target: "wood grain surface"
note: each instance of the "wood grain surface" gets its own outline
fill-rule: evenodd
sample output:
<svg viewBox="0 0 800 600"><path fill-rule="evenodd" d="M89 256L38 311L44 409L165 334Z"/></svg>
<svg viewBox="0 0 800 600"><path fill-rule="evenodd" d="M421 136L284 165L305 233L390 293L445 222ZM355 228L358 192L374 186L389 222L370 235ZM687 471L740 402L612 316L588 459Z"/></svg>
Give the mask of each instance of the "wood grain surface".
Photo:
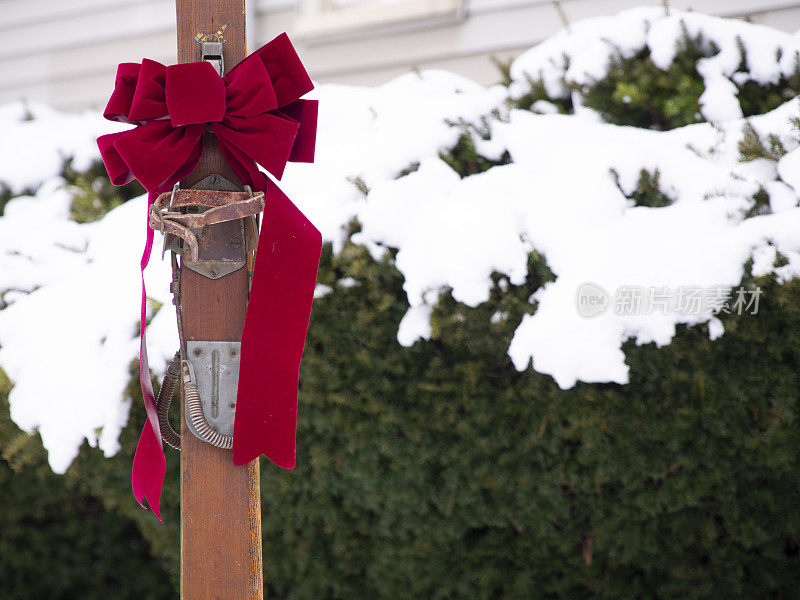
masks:
<svg viewBox="0 0 800 600"><path fill-rule="evenodd" d="M181 406L181 600L263 600L259 464L257 459L245 467L234 467L231 451L219 449L199 440L187 429L182 401ZM188 269L182 269L181 284L185 340L241 341L247 298L247 272L244 268L216 280L211 280ZM230 69L246 56L245 15L244 0L176 0L178 62L201 61L201 45L194 39L197 33L210 34L226 24L224 49L226 70ZM213 134L207 132L203 155L195 171L180 184L183 189L213 173L220 174L239 185L239 181L222 157Z"/></svg>

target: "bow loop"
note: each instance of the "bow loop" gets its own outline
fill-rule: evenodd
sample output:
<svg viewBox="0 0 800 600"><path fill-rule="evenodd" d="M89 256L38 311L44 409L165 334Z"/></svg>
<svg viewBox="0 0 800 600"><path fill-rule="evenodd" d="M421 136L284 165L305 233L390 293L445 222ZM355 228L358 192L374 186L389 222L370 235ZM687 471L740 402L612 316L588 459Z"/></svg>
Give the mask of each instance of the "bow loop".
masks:
<svg viewBox="0 0 800 600"><path fill-rule="evenodd" d="M265 113L250 117L226 116L221 124L217 123L212 124L211 128L221 142L233 146L257 163L278 179L282 176L300 126L296 122L271 113Z"/></svg>
<svg viewBox="0 0 800 600"><path fill-rule="evenodd" d="M113 146L118 155L128 167L133 176L149 191L153 192L163 187L170 187L172 183L189 174L197 163L202 152L204 125L194 125L174 129L167 120L158 120L146 124L126 132L114 141Z"/></svg>
<svg viewBox="0 0 800 600"><path fill-rule="evenodd" d="M120 186L124 185L132 181L134 177L128 166L115 147L114 143L129 132L120 132L105 135L98 137L97 141L101 156L111 181L113 185Z"/></svg>
<svg viewBox="0 0 800 600"><path fill-rule="evenodd" d="M136 88L140 69L140 65L136 63L121 63L118 67L115 82L115 87L104 111L104 118L109 120L132 124L134 123L128 117Z"/></svg>
<svg viewBox="0 0 800 600"><path fill-rule="evenodd" d="M286 33L282 33L257 51L251 56L259 58L269 74L276 96L278 107L283 107L297 100L305 94L313 89L313 84Z"/></svg>
<svg viewBox="0 0 800 600"><path fill-rule="evenodd" d="M173 127L221 121L226 111L226 90L222 79L209 62L194 62L167 66L166 74L165 98L169 116Z"/></svg>
<svg viewBox="0 0 800 600"><path fill-rule="evenodd" d="M241 63L223 78L226 96L226 114L230 116L245 117L252 117L272 110L278 107L275 92L266 69L261 61L251 55Z"/></svg>
<svg viewBox="0 0 800 600"><path fill-rule="evenodd" d="M141 122L167 117L167 105L164 97L166 68L163 64L144 58L139 72L135 90L128 116L131 121Z"/></svg>
<svg viewBox="0 0 800 600"><path fill-rule="evenodd" d="M287 35L282 34L236 65L223 79L208 62L186 63L168 66L145 58L141 64L124 63L119 66L114 91L104 114L108 119L140 125L131 131L99 137L98 144L113 182L125 183L136 177L148 191L177 182L178 175L196 164L202 151L205 126L209 125L245 184L265 186L257 164L277 178L281 178L288 161L313 162L317 117L317 102L298 99L314 87Z"/></svg>

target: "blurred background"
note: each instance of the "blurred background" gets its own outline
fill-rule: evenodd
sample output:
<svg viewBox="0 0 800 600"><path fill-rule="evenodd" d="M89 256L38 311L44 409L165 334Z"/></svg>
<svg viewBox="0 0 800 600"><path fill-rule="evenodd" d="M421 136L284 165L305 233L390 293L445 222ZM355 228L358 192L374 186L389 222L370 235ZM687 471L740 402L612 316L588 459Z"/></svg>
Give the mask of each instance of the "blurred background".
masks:
<svg viewBox="0 0 800 600"><path fill-rule="evenodd" d="M491 59L508 60L560 29L565 22L612 13L636 5L661 5L659 1L646 2L627 0L487 0L251 0L247 6L248 47L254 49L285 30L295 42L316 83L380 84L413 68L445 68L487 85L499 81ZM144 56L169 64L175 62L175 7L171 0L73 0L2 0L5 28L4 60L0 64L0 103L25 98L68 109L103 108L110 80L119 62L136 62ZM800 28L800 3L795 0L676 0L669 2L675 9L690 9L709 14L740 18L792 32Z"/></svg>
<svg viewBox="0 0 800 600"><path fill-rule="evenodd" d="M265 596L289 599L797 600L800 591L800 0L248 0L248 46L251 50L287 30L316 84L321 113L315 165L290 165L279 185L323 233L324 245L300 379L297 468L285 472L261 457ZM122 127L101 118L120 61L175 61L175 6L171 0L0 0L3 28L0 57L0 600L177 598L179 566L179 456L168 448L161 523L137 504L130 490L130 462L145 419L138 379L139 261L147 206L141 185L111 186L94 139ZM153 376L162 373L177 344L168 268L155 254L148 269L148 340ZM693 311L625 304L635 291L679 295L690 288L705 294Z"/></svg>

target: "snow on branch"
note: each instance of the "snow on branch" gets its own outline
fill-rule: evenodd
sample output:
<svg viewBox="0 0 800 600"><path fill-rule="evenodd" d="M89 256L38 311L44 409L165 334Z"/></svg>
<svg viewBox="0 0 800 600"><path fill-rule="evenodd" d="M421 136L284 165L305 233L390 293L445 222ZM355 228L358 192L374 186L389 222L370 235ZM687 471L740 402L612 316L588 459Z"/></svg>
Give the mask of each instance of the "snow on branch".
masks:
<svg viewBox="0 0 800 600"><path fill-rule="evenodd" d="M488 300L498 273L503 273L503 293L530 280L530 256L542 257L554 276L529 298L529 313L520 321L507 351L517 368L549 373L563 389L582 382L628 382L629 371L622 348L624 342L669 344L678 324L708 324L709 336L725 335L718 304L742 280L744 263L753 258L753 274L775 273L781 281L800 274L800 193L799 101L777 102L775 110L744 120L739 97L745 78L767 88L791 76L796 39L787 34L741 22L654 8L580 22L526 53L511 66L512 85L486 87L445 71L413 72L377 88L321 85L317 163L290 165L281 184L339 253L347 240L366 246L373 258L392 261L402 274L410 308L398 331L399 344L410 345L435 335L430 318L442 291L470 308ZM40 432L54 470L65 471L84 439L113 455L129 409L122 396L137 351L138 258L144 238L145 197L128 200L98 221L80 224L70 219L73 195L62 171L63 160L73 157L73 168L88 168L97 157L92 140L107 127L95 113L71 117L37 106L30 121L19 105L0 107L0 126L6 134L0 179L12 191L0 223L0 364L12 379L11 416L23 429ZM689 126L631 127L604 122L602 112L584 108L583 87L603 82L616 59L650 60L656 69L674 66L681 38L698 44L693 60L681 66L700 78L700 122ZM154 259L146 275L154 313L147 329L152 366L157 373L176 349L177 335L169 298L167 265ZM698 288L705 302L680 311L677 294ZM328 302L353 281L319 287L316 302ZM653 311L630 304L637 290L647 292ZM518 103L536 78L540 102ZM582 297L604 300L606 305L581 305Z"/></svg>

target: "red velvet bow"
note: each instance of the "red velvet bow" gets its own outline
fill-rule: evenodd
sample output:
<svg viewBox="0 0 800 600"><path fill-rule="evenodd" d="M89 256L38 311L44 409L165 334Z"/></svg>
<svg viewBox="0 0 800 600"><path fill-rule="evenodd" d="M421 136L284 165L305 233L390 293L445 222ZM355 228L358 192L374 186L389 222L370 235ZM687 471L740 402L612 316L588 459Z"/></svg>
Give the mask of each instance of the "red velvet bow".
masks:
<svg viewBox="0 0 800 600"><path fill-rule="evenodd" d="M317 119L317 102L299 99L314 86L285 33L249 56L222 78L208 62L187 63L168 66L146 59L141 62L119 64L115 88L104 113L106 119L139 125L133 130L98 137L98 144L112 182L120 186L136 178L149 192L167 188L193 171L202 152L206 126L215 134L224 156L242 181L257 190L266 191L266 177L257 169L256 162L277 178L281 178L287 161L313 162Z"/></svg>
<svg viewBox="0 0 800 600"><path fill-rule="evenodd" d="M317 102L299 99L314 87L285 32L242 61L222 78L209 63L201 62L165 66L152 60L119 65L115 87L104 114L107 119L138 125L132 129L98 138L98 146L112 182L118 186L137 178L149 192L149 202L193 171L201 155L207 128L216 135L221 151L241 181L266 194L266 204L244 328L234 431L233 459L236 465L244 465L263 453L280 467L291 468L295 466L295 446L298 375L309 318L321 248L321 234L259 168L259 164L279 180L288 161L313 162L317 119ZM146 353L146 293L142 279L140 346L140 380L148 418L138 444L132 470L133 492L141 505L145 497L159 519L159 500L165 472L165 462ZM149 259L154 233L148 228L141 268L143 273Z"/></svg>

